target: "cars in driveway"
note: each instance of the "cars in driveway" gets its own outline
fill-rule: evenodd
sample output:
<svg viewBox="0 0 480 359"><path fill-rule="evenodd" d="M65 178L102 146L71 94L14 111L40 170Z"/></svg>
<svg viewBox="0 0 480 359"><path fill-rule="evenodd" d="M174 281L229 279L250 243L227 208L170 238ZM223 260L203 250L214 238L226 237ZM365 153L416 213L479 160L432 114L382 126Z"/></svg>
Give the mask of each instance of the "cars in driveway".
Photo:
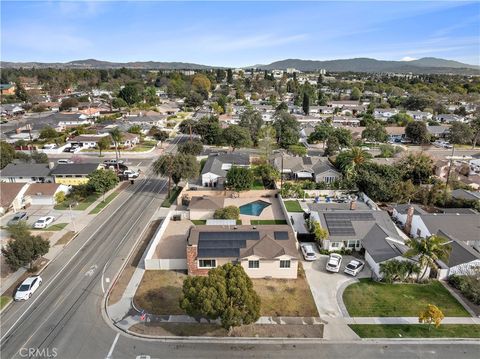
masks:
<svg viewBox="0 0 480 359"><path fill-rule="evenodd" d="M349 274L353 276L355 276L359 273L360 273L362 269L363 269L365 264L361 261L356 259L353 259L347 264L344 270L344 273Z"/></svg>
<svg viewBox="0 0 480 359"><path fill-rule="evenodd" d="M21 284L17 289L15 293L14 298L15 301L28 300L39 287L42 283L42 278L39 276L31 276L24 280Z"/></svg>
<svg viewBox="0 0 480 359"><path fill-rule="evenodd" d="M317 257L312 244L308 243L302 243L301 245L301 249L303 256L306 261L314 261L318 258Z"/></svg>
<svg viewBox="0 0 480 359"><path fill-rule="evenodd" d="M17 212L12 219L10 219L7 223L7 225L14 225L19 223L19 222L28 220L28 216L26 212Z"/></svg>
<svg viewBox="0 0 480 359"><path fill-rule="evenodd" d="M117 160L115 159L108 159L103 162L107 165L115 165L117 164ZM124 161L119 159L118 162L119 164L123 164L124 162Z"/></svg>
<svg viewBox="0 0 480 359"><path fill-rule="evenodd" d="M33 228L41 229L45 228L52 223L55 219L55 217L51 216L46 216L40 218L34 223Z"/></svg>
<svg viewBox="0 0 480 359"><path fill-rule="evenodd" d="M332 272L339 272L342 260L342 256L336 253L331 253L327 262L326 266L326 270Z"/></svg>

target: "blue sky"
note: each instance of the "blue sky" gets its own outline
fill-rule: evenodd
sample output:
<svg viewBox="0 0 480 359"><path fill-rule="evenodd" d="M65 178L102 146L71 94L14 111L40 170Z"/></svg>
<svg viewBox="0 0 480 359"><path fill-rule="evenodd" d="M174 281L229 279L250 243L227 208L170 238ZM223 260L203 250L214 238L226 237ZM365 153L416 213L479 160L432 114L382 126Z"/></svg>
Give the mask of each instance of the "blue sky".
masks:
<svg viewBox="0 0 480 359"><path fill-rule="evenodd" d="M1 1L1 58L5 61L27 61L60 62L91 58L116 62L137 61L179 61L224 66L246 66L290 58L319 60L360 57L395 60L432 56L456 60L472 64L480 64L480 2L415 1L391 2L273 2L217 2L101 1L65 2L47 1Z"/></svg>

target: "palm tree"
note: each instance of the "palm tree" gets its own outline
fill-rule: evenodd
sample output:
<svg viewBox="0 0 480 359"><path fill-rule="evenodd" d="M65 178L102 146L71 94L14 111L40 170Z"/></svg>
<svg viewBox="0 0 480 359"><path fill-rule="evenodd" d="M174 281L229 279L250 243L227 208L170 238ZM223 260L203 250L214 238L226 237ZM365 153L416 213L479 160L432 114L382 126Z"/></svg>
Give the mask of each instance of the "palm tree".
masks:
<svg viewBox="0 0 480 359"><path fill-rule="evenodd" d="M115 128L109 132L112 139L114 143L115 149L116 160L117 166L117 170L119 170L119 164L118 162L120 154L119 145L123 139L123 135L119 129L117 128Z"/></svg>
<svg viewBox="0 0 480 359"><path fill-rule="evenodd" d="M371 155L360 147L353 147L349 150L341 153L337 156L336 162L337 166L341 169L344 174L350 175L355 173L357 168L370 159Z"/></svg>
<svg viewBox="0 0 480 359"><path fill-rule="evenodd" d="M447 239L436 235L433 235L427 238L416 238L406 241L406 243L410 248L404 255L407 257L417 257L420 265L424 269L422 274L419 279L423 279L426 273L428 268L435 269L439 268L436 261L441 259L443 262L447 262L451 251L451 247L448 243Z"/></svg>

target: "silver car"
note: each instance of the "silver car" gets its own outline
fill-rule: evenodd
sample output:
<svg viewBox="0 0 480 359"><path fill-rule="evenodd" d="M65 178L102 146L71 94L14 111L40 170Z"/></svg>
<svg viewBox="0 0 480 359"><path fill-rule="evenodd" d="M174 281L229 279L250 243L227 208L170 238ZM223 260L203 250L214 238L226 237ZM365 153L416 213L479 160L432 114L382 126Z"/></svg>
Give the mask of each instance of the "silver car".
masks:
<svg viewBox="0 0 480 359"><path fill-rule="evenodd" d="M306 261L315 261L317 258L316 254L312 245L308 243L302 243L301 246L302 253Z"/></svg>
<svg viewBox="0 0 480 359"><path fill-rule="evenodd" d="M24 280L20 286L18 288L15 294L14 299L16 301L24 300L28 300L39 287L42 283L42 280L40 276L31 276Z"/></svg>

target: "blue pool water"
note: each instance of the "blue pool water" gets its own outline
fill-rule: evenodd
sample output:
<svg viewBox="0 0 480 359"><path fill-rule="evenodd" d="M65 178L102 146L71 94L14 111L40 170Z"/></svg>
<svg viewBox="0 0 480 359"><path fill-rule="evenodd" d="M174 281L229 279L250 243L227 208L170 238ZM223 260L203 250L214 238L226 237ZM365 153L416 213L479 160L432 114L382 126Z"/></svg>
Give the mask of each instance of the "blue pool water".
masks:
<svg viewBox="0 0 480 359"><path fill-rule="evenodd" d="M253 202L243 205L239 207L240 213L246 215L259 216L266 207L270 206L270 203L265 202L260 200Z"/></svg>

